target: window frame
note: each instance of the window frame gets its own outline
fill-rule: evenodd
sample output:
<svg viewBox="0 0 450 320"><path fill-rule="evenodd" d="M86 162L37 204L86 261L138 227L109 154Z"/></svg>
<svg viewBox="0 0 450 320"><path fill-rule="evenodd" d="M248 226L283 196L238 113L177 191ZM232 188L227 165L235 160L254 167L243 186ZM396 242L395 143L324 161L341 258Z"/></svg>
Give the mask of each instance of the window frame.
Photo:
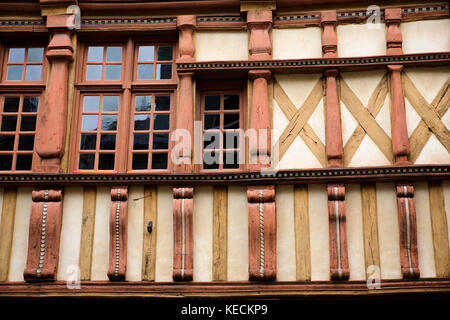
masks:
<svg viewBox="0 0 450 320"><path fill-rule="evenodd" d="M46 55L47 51L47 44L39 42L32 42L26 45L21 45L22 43L13 42L3 46L1 58L2 65L0 83L7 85L23 85L27 86L32 85L45 85L47 80L48 62ZM26 76L26 65L42 65L41 76L41 80L25 80ZM9 55L9 50L12 48L25 48L25 54L23 63L8 63ZM27 60L29 48L37 48L42 46L43 50L43 58L41 63L28 63ZM23 67L21 80L7 80L7 71L8 65L22 65Z"/></svg>
<svg viewBox="0 0 450 320"><path fill-rule="evenodd" d="M175 84L177 83L176 72L176 56L177 52L176 43L172 43L165 41L160 42L156 41L143 41L139 40L134 42L133 65L133 74L132 79L133 83L146 84L153 84L164 85ZM137 76L139 61L138 62L139 46L154 46L155 54L154 59L156 59L156 47L161 46L172 46L173 49L172 54L172 60L168 61L166 62L162 61L163 64L168 64L168 62L172 63L172 78L159 80L155 79L138 79ZM153 62L144 62L144 64L151 64L155 66L159 63L157 60L153 60ZM153 74L156 75L156 68L153 69Z"/></svg>

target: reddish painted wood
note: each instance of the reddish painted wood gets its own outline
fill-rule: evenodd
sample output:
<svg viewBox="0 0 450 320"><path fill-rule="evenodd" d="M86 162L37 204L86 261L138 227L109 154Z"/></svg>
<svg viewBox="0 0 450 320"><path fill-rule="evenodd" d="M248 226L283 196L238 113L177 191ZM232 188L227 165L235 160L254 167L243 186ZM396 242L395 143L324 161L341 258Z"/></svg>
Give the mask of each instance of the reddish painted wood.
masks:
<svg viewBox="0 0 450 320"><path fill-rule="evenodd" d="M258 171L264 168L270 167L271 145L271 127L269 103L268 90L268 85L267 81L271 78L271 72L267 70L253 70L249 72L249 76L253 81L253 86L251 107L250 116L250 129L254 130L254 137L251 137L249 143L249 156L250 158L249 171Z"/></svg>
<svg viewBox="0 0 450 320"><path fill-rule="evenodd" d="M403 54L402 45L402 34L400 29L400 25L402 18L402 8L385 8L385 22L388 28L387 29L386 37L387 45L387 55L396 55Z"/></svg>
<svg viewBox="0 0 450 320"><path fill-rule="evenodd" d="M247 12L247 26L250 31L249 42L249 48L250 60L266 60L272 58L272 47L269 32L272 26L272 11L268 10L252 10Z"/></svg>
<svg viewBox="0 0 450 320"><path fill-rule="evenodd" d="M184 15L177 17L177 27L180 32L180 44L179 42L180 59L176 62L186 62L194 60L195 48L193 33L196 27L196 15Z"/></svg>
<svg viewBox="0 0 450 320"><path fill-rule="evenodd" d="M59 257L59 253L60 237L62 221L62 207L63 193L62 189L53 189L47 190L37 189L32 192L32 204L30 218L28 246L28 251L26 268L24 272L24 277L25 281L51 281L56 280L57 269Z"/></svg>
<svg viewBox="0 0 450 320"><path fill-rule="evenodd" d="M109 223L110 227L109 260L109 265L107 274L110 281L121 281L125 280L127 260L127 240L128 218L128 187L124 186L119 187L112 187L111 190L110 218Z"/></svg>
<svg viewBox="0 0 450 320"><path fill-rule="evenodd" d="M193 195L194 189L191 187L177 187L173 189L173 221L174 243L173 277L174 281L189 281L193 279Z"/></svg>
<svg viewBox="0 0 450 320"><path fill-rule="evenodd" d="M323 29L322 36L322 50L324 58L333 58L337 57L337 38L336 34L335 27L337 23L337 15L335 10L331 10L327 11L322 11L320 15L321 15L321 21L320 23Z"/></svg>
<svg viewBox="0 0 450 320"><path fill-rule="evenodd" d="M397 197L397 202L399 226L400 250L400 258L402 274L403 278L419 278L420 274L418 258L417 235L416 212L415 208L414 189L413 185L408 183L399 183L396 185Z"/></svg>
<svg viewBox="0 0 450 320"><path fill-rule="evenodd" d="M73 49L69 30L54 30L52 39L49 44L46 55L52 66L47 92L45 104L39 111L40 115L39 131L36 136L36 150L41 159L41 164L35 167L36 172L49 173L59 173L61 170L60 160L64 152L67 114L68 77L69 68L69 64L73 59Z"/></svg>
<svg viewBox="0 0 450 320"><path fill-rule="evenodd" d="M248 212L249 244L249 280L275 280L277 271L276 254L276 219L275 196L275 190L274 185L264 185L260 186L247 186Z"/></svg>
<svg viewBox="0 0 450 320"><path fill-rule="evenodd" d="M347 244L346 222L345 203L345 186L342 184L330 184L327 186L328 200L329 226L330 262L330 275L332 280L349 280L349 268Z"/></svg>

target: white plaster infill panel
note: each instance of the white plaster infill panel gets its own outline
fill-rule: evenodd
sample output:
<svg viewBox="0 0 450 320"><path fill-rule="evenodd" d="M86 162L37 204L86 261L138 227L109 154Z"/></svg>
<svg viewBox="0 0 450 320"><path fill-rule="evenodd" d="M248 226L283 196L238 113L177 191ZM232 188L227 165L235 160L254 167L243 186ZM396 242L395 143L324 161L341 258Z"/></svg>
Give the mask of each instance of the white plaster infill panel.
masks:
<svg viewBox="0 0 450 320"><path fill-rule="evenodd" d="M217 61L240 60L248 60L248 33L245 31L199 31L194 33L196 50L195 55L197 61Z"/></svg>

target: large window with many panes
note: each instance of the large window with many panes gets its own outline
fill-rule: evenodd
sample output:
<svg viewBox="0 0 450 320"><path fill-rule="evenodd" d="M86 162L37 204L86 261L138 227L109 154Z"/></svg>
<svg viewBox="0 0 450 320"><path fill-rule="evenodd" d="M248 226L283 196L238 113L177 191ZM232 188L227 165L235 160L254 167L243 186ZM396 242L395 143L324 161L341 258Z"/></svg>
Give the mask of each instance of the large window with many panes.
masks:
<svg viewBox="0 0 450 320"><path fill-rule="evenodd" d="M81 43L82 55L77 77L76 112L72 134L72 152L70 168L73 172L166 172L170 170L170 136L173 126L174 97L177 84L174 65L175 57L175 47L173 43L153 43L143 42L133 39L128 39L122 43L118 42L109 44L86 42Z"/></svg>

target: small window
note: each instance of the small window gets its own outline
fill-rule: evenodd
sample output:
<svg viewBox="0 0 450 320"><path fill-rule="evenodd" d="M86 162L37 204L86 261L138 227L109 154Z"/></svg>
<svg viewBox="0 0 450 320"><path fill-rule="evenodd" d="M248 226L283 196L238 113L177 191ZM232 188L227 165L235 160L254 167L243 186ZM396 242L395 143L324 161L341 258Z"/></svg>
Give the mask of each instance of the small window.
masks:
<svg viewBox="0 0 450 320"><path fill-rule="evenodd" d="M86 67L85 80L90 81L101 81L122 80L123 49L123 46L88 46L87 51Z"/></svg>
<svg viewBox="0 0 450 320"><path fill-rule="evenodd" d="M37 120L37 114L39 107L39 96L31 95L5 95L0 98L0 171L30 171L32 168Z"/></svg>
<svg viewBox="0 0 450 320"><path fill-rule="evenodd" d="M169 45L140 45L137 49L137 65L135 75L136 80L167 80L172 79L173 63L173 46Z"/></svg>
<svg viewBox="0 0 450 320"><path fill-rule="evenodd" d="M6 81L42 81L42 75L44 55L44 47L15 47L13 48L9 48L8 53L6 64Z"/></svg>

